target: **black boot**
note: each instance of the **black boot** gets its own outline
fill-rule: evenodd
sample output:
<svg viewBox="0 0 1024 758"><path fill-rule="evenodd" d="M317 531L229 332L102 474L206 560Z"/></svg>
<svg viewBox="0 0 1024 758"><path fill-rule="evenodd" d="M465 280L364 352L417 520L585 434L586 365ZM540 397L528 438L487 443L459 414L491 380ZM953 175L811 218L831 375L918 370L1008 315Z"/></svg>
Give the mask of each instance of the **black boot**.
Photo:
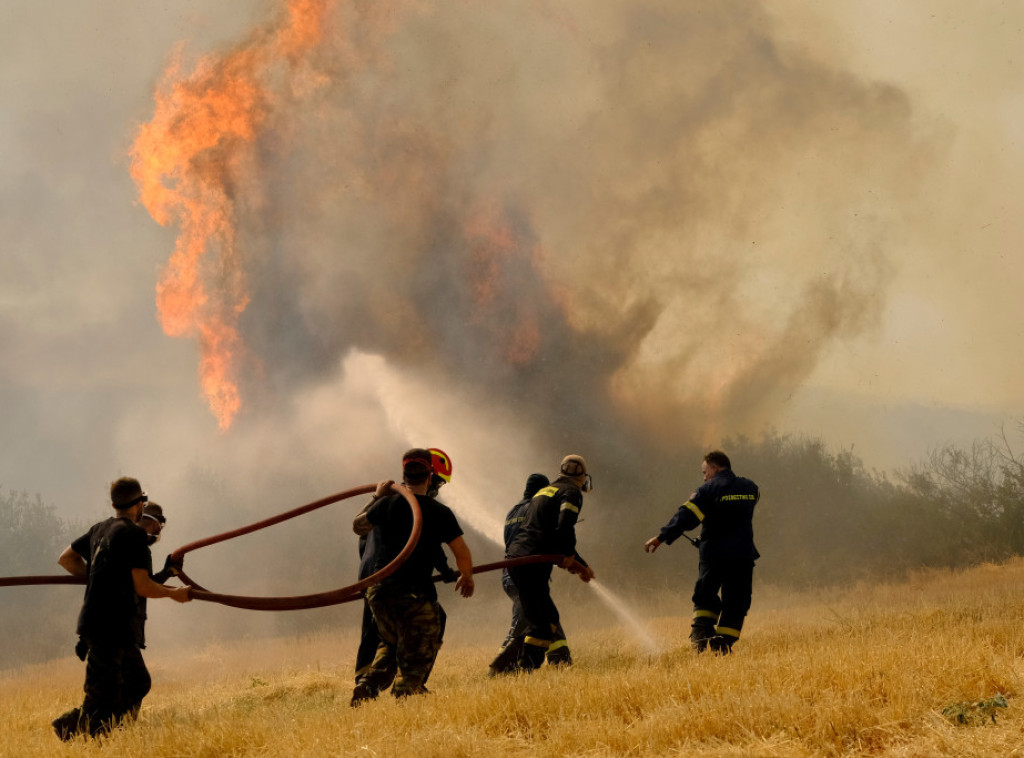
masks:
<svg viewBox="0 0 1024 758"><path fill-rule="evenodd" d="M729 654L736 638L725 635L715 635L707 641L708 648L713 652L723 655Z"/></svg>
<svg viewBox="0 0 1024 758"><path fill-rule="evenodd" d="M522 653L523 637L514 637L501 650L494 660L490 663L488 676L493 676L518 672L520 668L519 659Z"/></svg>
<svg viewBox="0 0 1024 758"><path fill-rule="evenodd" d="M572 659L570 651L566 645L550 651L546 655L546 660L549 665L564 666L568 666L572 665Z"/></svg>
<svg viewBox="0 0 1024 758"><path fill-rule="evenodd" d="M379 692L373 687L364 681L360 681L355 685L350 702L350 707L356 708L363 703L374 699L378 696Z"/></svg>
<svg viewBox="0 0 1024 758"><path fill-rule="evenodd" d="M716 636L715 628L712 620L707 618L699 618L694 620L691 629L690 637L691 645L696 652L702 652L707 649L710 639Z"/></svg>
<svg viewBox="0 0 1024 758"><path fill-rule="evenodd" d="M69 741L81 732L81 712L79 708L76 708L63 714L51 722L57 736L63 741Z"/></svg>
<svg viewBox="0 0 1024 758"><path fill-rule="evenodd" d="M529 643L524 643L519 660L519 665L521 670L529 672L540 668L544 661L547 648Z"/></svg>

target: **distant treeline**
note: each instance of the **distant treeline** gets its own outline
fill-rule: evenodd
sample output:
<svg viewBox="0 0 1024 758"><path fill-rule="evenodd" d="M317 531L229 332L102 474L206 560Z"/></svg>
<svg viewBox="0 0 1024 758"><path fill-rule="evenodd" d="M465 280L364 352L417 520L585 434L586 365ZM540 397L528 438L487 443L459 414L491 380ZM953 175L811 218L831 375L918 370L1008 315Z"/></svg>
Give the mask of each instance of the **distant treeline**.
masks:
<svg viewBox="0 0 1024 758"><path fill-rule="evenodd" d="M74 627L82 596L82 586L37 586L0 588L0 640L0 668L44 660L63 654L71 655L75 644ZM53 506L44 504L40 495L31 496L24 492L5 491L0 488L0 576L55 575L65 573L56 563L60 552L75 538L85 531L85 525L69 523L59 518Z"/></svg>
<svg viewBox="0 0 1024 758"><path fill-rule="evenodd" d="M738 473L754 479L761 487L762 501L755 516L755 538L763 557L758 574L763 581L798 587L890 578L920 567L963 567L1024 554L1024 463L1006 436L976 442L968 449L948 445L934 450L926 459L896 472L867 471L852 451L832 452L822 440L769 434L757 442L741 438L725 444Z"/></svg>

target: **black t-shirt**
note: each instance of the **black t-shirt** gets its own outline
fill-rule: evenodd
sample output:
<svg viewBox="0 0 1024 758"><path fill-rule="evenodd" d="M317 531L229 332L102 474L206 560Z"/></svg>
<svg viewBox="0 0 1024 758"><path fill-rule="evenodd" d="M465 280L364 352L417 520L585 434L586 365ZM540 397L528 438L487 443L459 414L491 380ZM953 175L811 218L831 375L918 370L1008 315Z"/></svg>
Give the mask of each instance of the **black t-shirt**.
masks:
<svg viewBox="0 0 1024 758"><path fill-rule="evenodd" d="M382 584L401 585L432 599L437 597L436 589L432 579L432 573L442 544L447 544L464 534L454 514L447 506L425 495L416 495L422 514L422 529L420 537L412 553L396 572L383 580ZM366 518L376 528L371 538L375 549L366 551L363 556L372 555L372 573L380 570L394 559L407 544L412 528L412 515L410 506L402 495L398 494L379 500L368 508Z"/></svg>
<svg viewBox="0 0 1024 758"><path fill-rule="evenodd" d="M142 625L144 618L140 613L140 599L135 591L132 570L138 568L151 572L152 563L146 532L126 518L113 517L95 525L84 535L72 543L71 548L86 561L88 569L85 597L78 621L78 634L93 643L136 646L143 646Z"/></svg>

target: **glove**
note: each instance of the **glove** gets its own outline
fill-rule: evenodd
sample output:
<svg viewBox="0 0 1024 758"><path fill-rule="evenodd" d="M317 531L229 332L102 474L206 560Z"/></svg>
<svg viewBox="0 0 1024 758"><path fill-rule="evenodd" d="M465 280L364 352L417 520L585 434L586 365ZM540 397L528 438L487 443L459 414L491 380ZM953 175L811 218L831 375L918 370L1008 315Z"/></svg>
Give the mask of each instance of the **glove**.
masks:
<svg viewBox="0 0 1024 758"><path fill-rule="evenodd" d="M173 576L178 576L183 567L184 558L172 559L172 555L169 554L166 558L163 570L163 572L170 572Z"/></svg>
<svg viewBox="0 0 1024 758"><path fill-rule="evenodd" d="M447 584L457 581L461 573L446 565L438 568L439 573L443 582Z"/></svg>
<svg viewBox="0 0 1024 758"><path fill-rule="evenodd" d="M83 638L80 637L75 647L75 654L82 662L86 661L89 647L87 641Z"/></svg>

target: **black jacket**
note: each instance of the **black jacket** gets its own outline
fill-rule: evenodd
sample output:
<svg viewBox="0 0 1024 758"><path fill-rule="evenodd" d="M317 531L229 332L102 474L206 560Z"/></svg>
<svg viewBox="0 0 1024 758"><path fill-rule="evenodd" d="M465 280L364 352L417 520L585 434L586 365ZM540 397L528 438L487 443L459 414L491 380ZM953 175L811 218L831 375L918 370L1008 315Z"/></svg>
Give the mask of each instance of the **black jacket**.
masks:
<svg viewBox="0 0 1024 758"><path fill-rule="evenodd" d="M582 507L583 494L575 482L565 477L560 477L549 485L539 490L521 512L522 520L506 549L506 556L510 558L549 554L575 557L582 564L587 565L576 551L575 525Z"/></svg>
<svg viewBox="0 0 1024 758"><path fill-rule="evenodd" d="M758 485L748 479L737 476L729 469L719 471L709 480L701 485L679 509L667 525L662 528L658 538L669 545L686 531L702 526L699 545L701 558L705 560L732 559L757 559L759 555L753 542L752 516L759 497Z"/></svg>

